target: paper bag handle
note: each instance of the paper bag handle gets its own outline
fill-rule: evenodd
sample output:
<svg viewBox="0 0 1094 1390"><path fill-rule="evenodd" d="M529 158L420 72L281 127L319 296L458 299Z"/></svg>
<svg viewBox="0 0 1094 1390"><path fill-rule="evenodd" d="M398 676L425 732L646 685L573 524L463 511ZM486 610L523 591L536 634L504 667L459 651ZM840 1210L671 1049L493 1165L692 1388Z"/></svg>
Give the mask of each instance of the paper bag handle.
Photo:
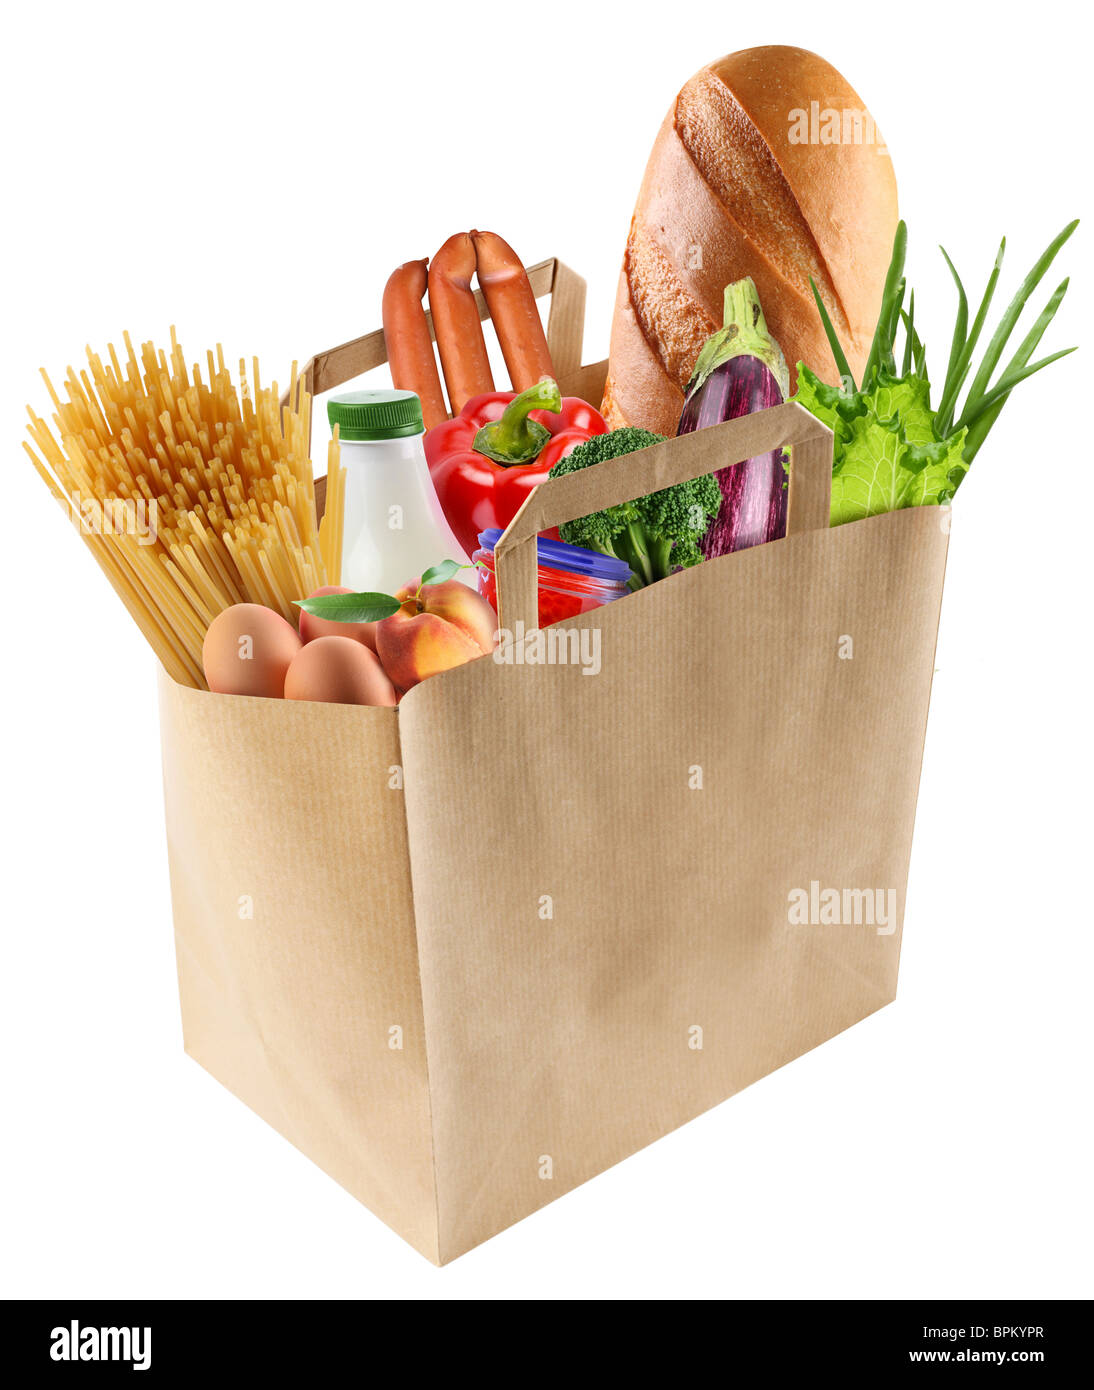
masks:
<svg viewBox="0 0 1094 1390"><path fill-rule="evenodd" d="M832 433L808 411L792 401L606 461L590 469L548 480L531 493L494 547L494 556L500 625L511 630L520 619L528 631L538 626L538 584L536 538L540 532L609 506L636 499L669 486L702 476L735 461L743 461L782 447L793 446L789 485L787 535L825 528L829 525L832 458Z"/></svg>

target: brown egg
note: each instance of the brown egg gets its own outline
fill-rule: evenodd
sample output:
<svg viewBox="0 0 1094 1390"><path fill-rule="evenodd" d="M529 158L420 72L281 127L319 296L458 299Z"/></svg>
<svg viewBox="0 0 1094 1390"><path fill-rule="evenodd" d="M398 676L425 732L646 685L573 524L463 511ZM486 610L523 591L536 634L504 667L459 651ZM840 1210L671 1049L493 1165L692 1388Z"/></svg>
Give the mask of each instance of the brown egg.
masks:
<svg viewBox="0 0 1094 1390"><path fill-rule="evenodd" d="M375 654L361 642L342 636L320 636L302 646L292 662L285 679L284 694L287 699L381 706L395 706L396 698L394 688Z"/></svg>
<svg viewBox="0 0 1094 1390"><path fill-rule="evenodd" d="M296 630L281 615L262 605L244 602L224 610L211 623L203 642L203 665L210 690L221 693L279 698L283 696L286 673L302 645Z"/></svg>
<svg viewBox="0 0 1094 1390"><path fill-rule="evenodd" d="M317 617L301 610L299 624L301 640L306 643L322 636L345 636L364 643L371 651L376 652L375 622L361 623L342 623ZM327 585L316 589L308 598L334 594L345 594L356 592L348 587Z"/></svg>

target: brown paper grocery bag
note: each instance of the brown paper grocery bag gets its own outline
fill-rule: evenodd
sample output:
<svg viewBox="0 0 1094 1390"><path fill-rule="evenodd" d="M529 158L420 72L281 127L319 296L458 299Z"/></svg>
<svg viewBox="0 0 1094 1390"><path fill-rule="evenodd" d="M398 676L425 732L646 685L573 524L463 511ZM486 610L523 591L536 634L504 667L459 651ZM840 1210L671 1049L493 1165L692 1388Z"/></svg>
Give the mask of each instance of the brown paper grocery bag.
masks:
<svg viewBox="0 0 1094 1390"><path fill-rule="evenodd" d="M528 501L495 550L502 624L514 634L502 652L423 682L394 711L217 696L161 682L168 833L186 1047L193 1056L430 1259L449 1260L882 1006L895 996L902 914L947 547L946 514L934 507L907 510L827 529L831 437L794 404L709 429L544 485ZM788 537L704 563L569 623L553 664L538 664L535 618L534 535L548 525L784 445L794 445Z"/></svg>

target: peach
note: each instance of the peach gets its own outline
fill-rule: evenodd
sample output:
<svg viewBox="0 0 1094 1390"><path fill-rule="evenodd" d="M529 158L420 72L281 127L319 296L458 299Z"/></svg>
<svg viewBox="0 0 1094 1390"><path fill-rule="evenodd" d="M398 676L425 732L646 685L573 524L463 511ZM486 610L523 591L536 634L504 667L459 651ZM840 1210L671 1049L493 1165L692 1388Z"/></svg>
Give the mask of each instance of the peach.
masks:
<svg viewBox="0 0 1094 1390"><path fill-rule="evenodd" d="M470 587L455 579L420 588L415 580L403 587L395 595L402 605L397 613L379 623L376 632L376 650L389 677L401 691L408 690L425 678L489 653L494 649L497 618L491 605Z"/></svg>
<svg viewBox="0 0 1094 1390"><path fill-rule="evenodd" d="M362 642L372 651L376 653L375 622L359 623L342 623L317 617L301 610L299 618L299 634L302 641L307 643L321 636L344 636ZM311 598L333 594L348 594L356 591L344 586L324 585L307 596Z"/></svg>

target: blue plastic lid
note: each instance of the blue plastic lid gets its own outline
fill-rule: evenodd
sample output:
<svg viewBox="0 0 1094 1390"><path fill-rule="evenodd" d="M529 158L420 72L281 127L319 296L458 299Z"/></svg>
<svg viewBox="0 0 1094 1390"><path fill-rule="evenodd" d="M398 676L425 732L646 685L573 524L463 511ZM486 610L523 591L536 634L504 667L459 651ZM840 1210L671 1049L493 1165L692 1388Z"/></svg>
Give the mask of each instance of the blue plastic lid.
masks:
<svg viewBox="0 0 1094 1390"><path fill-rule="evenodd" d="M626 584L633 574L625 562L601 553L550 539L540 537L537 541L537 559L539 564L557 570L574 573L610 583ZM503 532L501 528L489 528L478 535L479 546L492 553Z"/></svg>

